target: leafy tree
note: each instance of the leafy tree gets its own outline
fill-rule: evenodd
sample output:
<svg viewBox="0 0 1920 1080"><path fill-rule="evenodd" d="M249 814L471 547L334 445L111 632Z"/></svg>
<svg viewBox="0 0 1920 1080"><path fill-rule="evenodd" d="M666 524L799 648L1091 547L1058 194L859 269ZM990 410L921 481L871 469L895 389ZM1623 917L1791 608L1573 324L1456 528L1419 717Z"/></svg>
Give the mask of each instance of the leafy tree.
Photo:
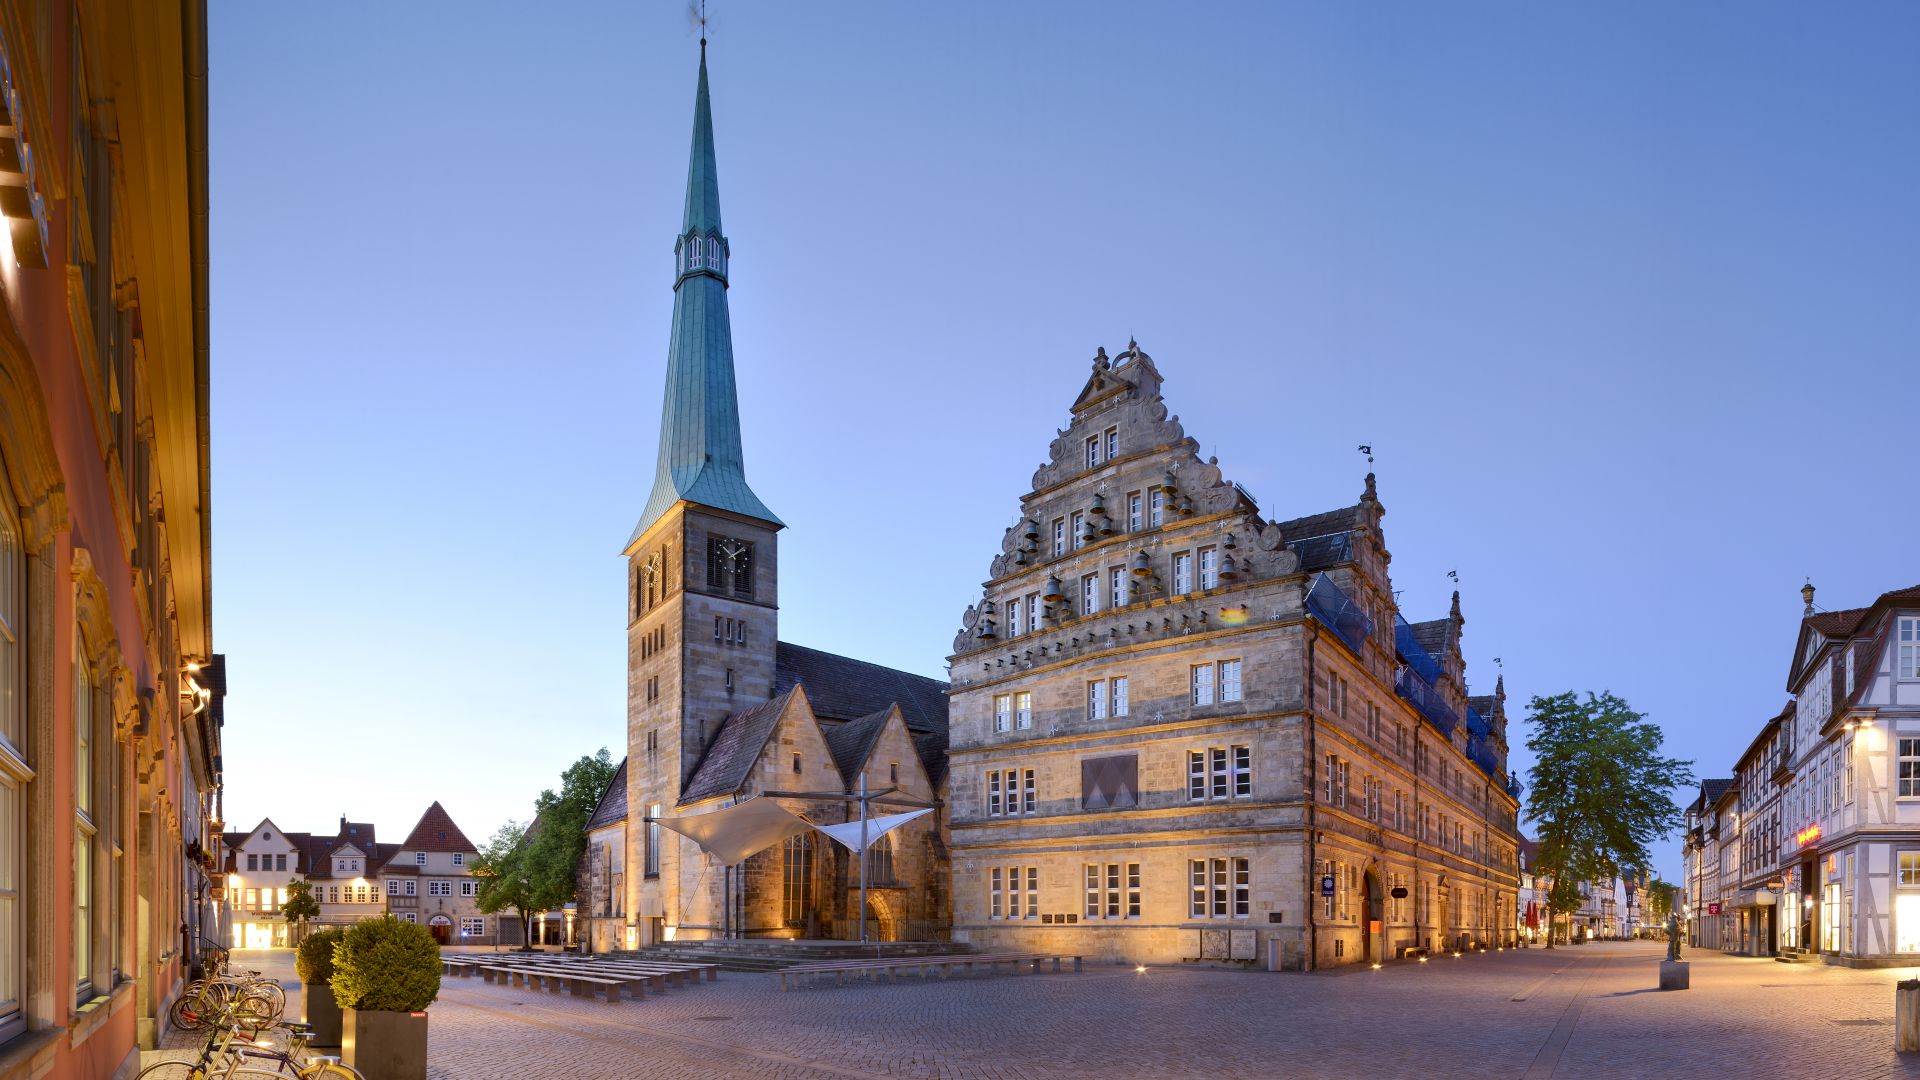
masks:
<svg viewBox="0 0 1920 1080"><path fill-rule="evenodd" d="M305 880L293 880L288 886L288 898L280 907L281 915L291 924L296 942L302 939L306 921L319 917L321 911L318 901L313 895L311 883Z"/></svg>
<svg viewBox="0 0 1920 1080"><path fill-rule="evenodd" d="M1673 903L1679 887L1674 884L1657 878L1647 884L1649 921L1655 924L1663 924L1673 909Z"/></svg>
<svg viewBox="0 0 1920 1080"><path fill-rule="evenodd" d="M559 791L543 790L536 801L536 818L525 839L535 911L556 910L574 899L577 867L587 844L587 824L617 770L608 750L602 747L595 755L581 757L563 772Z"/></svg>
<svg viewBox="0 0 1920 1080"><path fill-rule="evenodd" d="M1555 874L1546 899L1549 909L1548 948L1552 948L1557 935L1561 916L1571 916L1581 905L1584 898L1577 880L1564 874ZM1569 941L1571 936L1571 923L1568 928Z"/></svg>
<svg viewBox="0 0 1920 1080"><path fill-rule="evenodd" d="M511 908L517 912L523 924L523 948L530 949L530 925L533 914L543 909L536 900L526 842L527 826L510 821L499 828L470 868L471 874L476 880L476 906L484 913L495 913Z"/></svg>
<svg viewBox="0 0 1920 1080"><path fill-rule="evenodd" d="M1556 915L1578 909L1577 882L1610 880L1625 867L1643 866L1651 861L1647 845L1672 833L1682 822L1684 814L1668 793L1694 781L1690 762L1661 756L1663 732L1611 692L1588 693L1584 702L1572 691L1550 697L1536 696L1530 701L1532 732L1526 744L1538 759L1529 774L1528 816L1538 828L1539 846L1536 865L1556 880L1548 901Z"/></svg>

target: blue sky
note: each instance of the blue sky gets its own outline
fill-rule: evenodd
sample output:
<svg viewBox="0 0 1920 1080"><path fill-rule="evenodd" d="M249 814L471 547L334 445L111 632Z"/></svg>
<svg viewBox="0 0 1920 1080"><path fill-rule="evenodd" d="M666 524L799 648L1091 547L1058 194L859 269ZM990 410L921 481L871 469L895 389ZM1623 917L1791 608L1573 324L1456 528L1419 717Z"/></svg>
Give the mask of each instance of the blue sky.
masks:
<svg viewBox="0 0 1920 1080"><path fill-rule="evenodd" d="M1920 10L1908 5L1211 4L878 4L715 4L710 58L747 466L754 488L782 518L782 637L934 675L1095 349L1138 339L1166 374L1169 405L1225 471L1282 518L1352 503L1374 445L1396 585L1411 619L1440 616L1459 570L1470 682L1488 690L1501 656L1515 713L1532 693L1611 688L1664 725L1670 750L1719 776L1780 703L1805 577L1834 608L1920 581L1913 402L1920 295ZM437 797L478 842L579 755L624 741L624 541L651 487L698 38L681 4L567 4L534 21L523 4L262 6L224 0L211 9L215 622L230 668L227 815L319 831L345 813L399 834ZM1677 878L1678 845L1665 844L1655 868Z"/></svg>

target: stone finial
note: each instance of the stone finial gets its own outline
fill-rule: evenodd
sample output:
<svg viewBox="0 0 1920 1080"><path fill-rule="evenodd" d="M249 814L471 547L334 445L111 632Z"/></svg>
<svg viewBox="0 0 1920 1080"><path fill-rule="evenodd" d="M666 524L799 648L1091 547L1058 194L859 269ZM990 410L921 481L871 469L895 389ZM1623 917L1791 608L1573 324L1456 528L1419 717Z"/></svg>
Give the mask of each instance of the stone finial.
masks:
<svg viewBox="0 0 1920 1080"><path fill-rule="evenodd" d="M1815 613L1814 601L1815 589L1809 578L1800 591L1805 605L1804 615L1810 616Z"/></svg>
<svg viewBox="0 0 1920 1080"><path fill-rule="evenodd" d="M1378 502L1377 494L1376 477L1374 473L1370 471L1365 476L1362 501L1369 502Z"/></svg>
<svg viewBox="0 0 1920 1080"><path fill-rule="evenodd" d="M1495 697L1499 700L1504 702L1506 695L1504 688L1504 677L1503 673L1496 678Z"/></svg>
<svg viewBox="0 0 1920 1080"><path fill-rule="evenodd" d="M1097 348L1096 355L1093 361L1093 368L1097 371L1105 371L1110 369L1111 364L1103 345Z"/></svg>
<svg viewBox="0 0 1920 1080"><path fill-rule="evenodd" d="M1450 611L1449 615L1450 619L1456 622L1460 621L1461 615L1460 594L1457 589L1452 592Z"/></svg>

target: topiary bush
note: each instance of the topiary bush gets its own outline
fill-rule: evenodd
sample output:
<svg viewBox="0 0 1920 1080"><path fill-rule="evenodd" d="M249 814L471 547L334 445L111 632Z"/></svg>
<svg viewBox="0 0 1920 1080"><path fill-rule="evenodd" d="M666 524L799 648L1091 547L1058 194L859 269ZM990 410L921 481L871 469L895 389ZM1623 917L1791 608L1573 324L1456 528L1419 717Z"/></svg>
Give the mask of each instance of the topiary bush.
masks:
<svg viewBox="0 0 1920 1080"><path fill-rule="evenodd" d="M311 986L330 982L334 969L334 949L345 933L342 927L330 927L315 931L307 936L298 947L295 960L296 972L304 985Z"/></svg>
<svg viewBox="0 0 1920 1080"><path fill-rule="evenodd" d="M331 986L340 1007L362 1010L406 1012L423 1010L436 999L440 983L441 962L438 945L425 927L388 916L365 920L348 927L334 949Z"/></svg>

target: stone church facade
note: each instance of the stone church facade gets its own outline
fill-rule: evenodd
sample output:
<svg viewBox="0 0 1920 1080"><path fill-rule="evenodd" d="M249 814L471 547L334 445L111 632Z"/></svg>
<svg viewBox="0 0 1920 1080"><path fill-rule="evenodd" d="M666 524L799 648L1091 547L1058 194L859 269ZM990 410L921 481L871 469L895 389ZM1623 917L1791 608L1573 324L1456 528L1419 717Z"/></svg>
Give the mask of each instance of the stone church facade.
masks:
<svg viewBox="0 0 1920 1080"><path fill-rule="evenodd" d="M811 830L731 866L720 866L697 845L649 819L711 812L767 792L817 825L857 819L849 792L891 790L873 815L939 802L945 793L946 683L778 640L779 520L748 486L743 463L726 293L731 251L721 225L708 82L703 43L685 218L675 245L675 299L655 486L623 553L628 561L628 751L618 795L610 791L594 820L595 846L583 870L588 944L597 949L640 946L663 940L726 936L858 938L860 930L858 859ZM948 916L944 813L937 810L898 829L871 853L866 921L875 938L922 939L945 936Z"/></svg>
<svg viewBox="0 0 1920 1080"><path fill-rule="evenodd" d="M966 610L950 663L953 936L983 948L1060 949L1139 962L1201 960L1311 968L1397 957L1410 950L1511 944L1516 932L1518 784L1507 775L1504 695L1467 697L1458 593L1446 618L1412 624L1396 610L1374 476L1355 505L1288 521L1268 520L1169 414L1154 361L1134 345L1114 359L1102 352L992 562L981 598Z"/></svg>

